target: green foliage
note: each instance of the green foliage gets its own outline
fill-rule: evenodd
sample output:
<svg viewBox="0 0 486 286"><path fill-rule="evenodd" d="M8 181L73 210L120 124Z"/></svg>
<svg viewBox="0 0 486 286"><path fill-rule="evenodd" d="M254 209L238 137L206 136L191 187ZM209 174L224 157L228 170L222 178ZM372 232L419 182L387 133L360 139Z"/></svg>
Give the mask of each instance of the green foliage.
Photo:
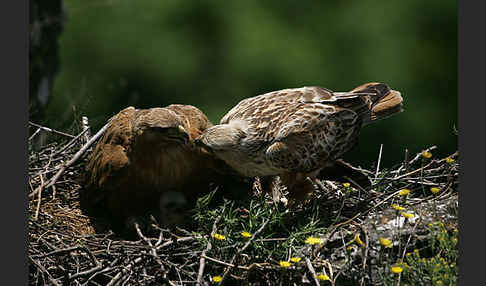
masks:
<svg viewBox="0 0 486 286"><path fill-rule="evenodd" d="M428 233L426 238L427 244L420 252L417 248L406 254L403 262L398 261L396 265L402 266L403 270L401 274L401 279L402 285L457 285L458 271L458 249L457 245L458 241L458 230L455 228L447 230L443 223L441 221L429 224ZM383 275L386 285L394 285L397 278L396 275L386 273L387 269L385 268ZM425 252L426 256L420 254Z"/></svg>
<svg viewBox="0 0 486 286"><path fill-rule="evenodd" d="M441 155L453 152L458 144L452 130L457 121L457 1L420 0L400 1L264 1L226 2L202 1L190 2L149 0L145 1L118 0L66 1L68 20L60 41L61 65L53 96L47 111L49 127L63 129L72 119L72 106L88 117L93 128L100 128L106 119L128 105L144 108L179 103L192 104L202 109L215 124L240 99L274 90L307 85L318 85L341 91L348 90L367 81L382 81L401 91L405 99L405 112L363 129L360 144L348 157L366 167L374 161L377 143L384 143L383 165L401 160L405 146L413 152L421 146L439 145Z"/></svg>

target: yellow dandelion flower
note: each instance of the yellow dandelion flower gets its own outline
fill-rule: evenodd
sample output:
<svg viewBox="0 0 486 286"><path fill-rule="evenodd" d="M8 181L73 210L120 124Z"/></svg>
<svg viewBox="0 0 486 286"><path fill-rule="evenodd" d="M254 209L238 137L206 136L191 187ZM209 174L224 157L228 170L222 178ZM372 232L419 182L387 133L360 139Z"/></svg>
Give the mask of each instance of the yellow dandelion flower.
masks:
<svg viewBox="0 0 486 286"><path fill-rule="evenodd" d="M398 211L405 210L405 208L400 206L397 204L392 204L391 206L396 210Z"/></svg>
<svg viewBox="0 0 486 286"><path fill-rule="evenodd" d="M437 280L436 283L436 285L443 285L443 284L441 280Z"/></svg>
<svg viewBox="0 0 486 286"><path fill-rule="evenodd" d="M445 158L446 163L450 163L449 164L454 162L455 160L449 157Z"/></svg>
<svg viewBox="0 0 486 286"><path fill-rule="evenodd" d="M347 183L343 183L343 186L346 188L350 187L350 183L346 182Z"/></svg>
<svg viewBox="0 0 486 286"><path fill-rule="evenodd" d="M433 194L437 194L440 190L440 188L436 187L431 187L430 190Z"/></svg>
<svg viewBox="0 0 486 286"><path fill-rule="evenodd" d="M213 276L212 279L213 282L218 283L222 281L222 277L220 276Z"/></svg>
<svg viewBox="0 0 486 286"><path fill-rule="evenodd" d="M249 238L253 235L251 233L244 231L242 233L241 231L241 236L243 236L245 238Z"/></svg>
<svg viewBox="0 0 486 286"><path fill-rule="evenodd" d="M391 240L384 238L380 237L379 240L380 240L380 244L385 247L387 248L391 248L392 247L392 243Z"/></svg>
<svg viewBox="0 0 486 286"><path fill-rule="evenodd" d="M296 263L300 261L301 259L301 257L293 257L289 259L291 260L289 261Z"/></svg>
<svg viewBox="0 0 486 286"><path fill-rule="evenodd" d="M428 223L427 226L429 227L433 227L433 224L432 223Z"/></svg>
<svg viewBox="0 0 486 286"><path fill-rule="evenodd" d="M355 234L354 239L356 242L362 246L363 246L366 244L360 239L359 234Z"/></svg>
<svg viewBox="0 0 486 286"><path fill-rule="evenodd" d="M354 247L353 246L349 246L345 249L349 252L353 251Z"/></svg>
<svg viewBox="0 0 486 286"><path fill-rule="evenodd" d="M324 281L331 279L327 276L329 275L324 274L320 273L322 274L317 275L317 279L323 281Z"/></svg>
<svg viewBox="0 0 486 286"><path fill-rule="evenodd" d="M286 261L280 261L279 263L282 268L287 268L291 266L290 262Z"/></svg>
<svg viewBox="0 0 486 286"><path fill-rule="evenodd" d="M414 214L410 213L402 212L401 215L408 219L413 218L414 216Z"/></svg>
<svg viewBox="0 0 486 286"><path fill-rule="evenodd" d="M221 234L215 233L213 237L218 240L225 240L226 238L227 237Z"/></svg>
<svg viewBox="0 0 486 286"><path fill-rule="evenodd" d="M305 240L306 245L307 244L311 244L312 245L316 244L320 244L322 243L322 239L317 237L311 237L313 236L309 237Z"/></svg>
<svg viewBox="0 0 486 286"><path fill-rule="evenodd" d="M412 254L408 252L407 254L406 252L406 255L407 257L411 255Z"/></svg>
<svg viewBox="0 0 486 286"><path fill-rule="evenodd" d="M419 256L419 250L418 249L414 249L413 251L415 255Z"/></svg>
<svg viewBox="0 0 486 286"><path fill-rule="evenodd" d="M391 270L393 273L397 273L397 274L402 272L403 270L403 268L399 266L393 266L391 269Z"/></svg>
<svg viewBox="0 0 486 286"><path fill-rule="evenodd" d="M401 190L397 193L401 196L405 196L409 194L410 192L410 190L408 189L403 189Z"/></svg>
<svg viewBox="0 0 486 286"><path fill-rule="evenodd" d="M432 153L424 150L423 152L422 150L422 156L427 159L431 158L432 157Z"/></svg>

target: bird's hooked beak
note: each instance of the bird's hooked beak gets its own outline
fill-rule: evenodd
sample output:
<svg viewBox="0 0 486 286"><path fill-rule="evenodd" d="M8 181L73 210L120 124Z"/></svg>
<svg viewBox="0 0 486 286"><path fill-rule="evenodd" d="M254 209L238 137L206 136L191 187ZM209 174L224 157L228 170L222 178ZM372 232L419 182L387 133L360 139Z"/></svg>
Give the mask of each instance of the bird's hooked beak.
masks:
<svg viewBox="0 0 486 286"><path fill-rule="evenodd" d="M184 144L187 144L188 143L190 138L189 135L183 126L179 125L178 126L178 130L179 132L182 136L182 138L184 142Z"/></svg>

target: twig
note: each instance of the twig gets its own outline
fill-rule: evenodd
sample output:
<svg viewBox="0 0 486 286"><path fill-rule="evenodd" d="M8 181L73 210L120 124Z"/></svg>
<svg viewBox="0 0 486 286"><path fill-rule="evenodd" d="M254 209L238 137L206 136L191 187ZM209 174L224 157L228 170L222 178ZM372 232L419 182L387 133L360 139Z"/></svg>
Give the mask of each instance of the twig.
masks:
<svg viewBox="0 0 486 286"><path fill-rule="evenodd" d="M317 275L311 263L309 258L307 257L305 257L305 260L307 268L308 268L312 275L315 285L318 286L320 285L319 281L317 277Z"/></svg>
<svg viewBox="0 0 486 286"><path fill-rule="evenodd" d="M37 190L37 194L38 194L37 200L36 211L33 219L35 220L33 221L37 221L41 203L41 199L42 189L44 185L44 182L43 177L44 176L40 175L41 184L39 186Z"/></svg>
<svg viewBox="0 0 486 286"><path fill-rule="evenodd" d="M72 246L74 247L70 247L61 249L57 249L46 254L38 255L31 255L32 258L43 258L54 255L58 254L67 253L77 250L82 249L82 247L78 246Z"/></svg>
<svg viewBox="0 0 486 286"><path fill-rule="evenodd" d="M29 137L28 141L30 141L43 129L39 128Z"/></svg>
<svg viewBox="0 0 486 286"><path fill-rule="evenodd" d="M53 154L52 156L54 157L59 154L60 154L64 151L69 147L84 134L89 130L84 130L76 136L71 140L62 148L58 151Z"/></svg>
<svg viewBox="0 0 486 286"><path fill-rule="evenodd" d="M365 284L364 278L365 280L366 261L368 256L369 244L369 238L367 232L360 223L359 226L364 234L365 236L365 246L362 264L362 275L360 283L361 286L365 285L364 282Z"/></svg>
<svg viewBox="0 0 486 286"><path fill-rule="evenodd" d="M423 166L422 167L410 172L399 176L392 179L395 180L401 179L403 178L424 170L435 162L436 161L432 160L427 165Z"/></svg>
<svg viewBox="0 0 486 286"><path fill-rule="evenodd" d="M420 153L417 153L415 157L409 162L409 165L413 164L416 161L420 158L421 158L422 154L422 152L418 152ZM424 151L429 152L437 148L437 146L433 145L435 146L432 146L424 150Z"/></svg>
<svg viewBox="0 0 486 286"><path fill-rule="evenodd" d="M409 165L409 160L408 155L409 157L408 150L406 147L405 151L403 164L396 170L396 173L394 179L401 173L401 172L403 168L404 172L407 172Z"/></svg>
<svg viewBox="0 0 486 286"><path fill-rule="evenodd" d="M208 240L208 243L205 250L201 253L199 263L199 267L196 285L202 285L202 277L204 272L205 264L205 257L207 252L212 249L211 238L214 237L214 233L215 235L217 229L217 225L221 219L224 214L224 213L226 206L226 201L221 211L221 215L216 218L214 222L212 227L212 231Z"/></svg>
<svg viewBox="0 0 486 286"><path fill-rule="evenodd" d="M336 224L333 228L329 233L324 241L320 246L315 248L312 255L316 256L319 250L326 245L327 240L333 235L338 228L344 225L348 224L352 222L357 218L361 216L366 214L372 210L377 208L384 203L395 196L400 192L400 190L394 192L388 196L383 200L379 202L375 205L369 208L362 212L358 212L357 214L350 218L340 223Z"/></svg>
<svg viewBox="0 0 486 286"><path fill-rule="evenodd" d="M29 124L33 126L37 127L43 130L54 133L65 136L72 138L76 136L59 131L46 127L39 125L35 123L29 121Z"/></svg>
<svg viewBox="0 0 486 286"><path fill-rule="evenodd" d="M89 124L88 121L88 117L84 116L82 118L82 122L83 132L86 131L85 136L84 134L84 139L85 143L88 142L91 135L89 130L90 130Z"/></svg>
<svg viewBox="0 0 486 286"><path fill-rule="evenodd" d="M101 270L103 267L102 263L98 261L94 255L89 249L89 248L83 246L79 246L80 251L81 250L84 250L88 255L92 261L95 266L95 267L92 268L85 271L82 271L69 276L68 279L69 280L73 280L81 276L89 275L90 274L97 271Z"/></svg>
<svg viewBox="0 0 486 286"><path fill-rule="evenodd" d="M164 267L160 258L157 254L156 249L149 239L143 235L139 227L138 223L135 223L134 225L137 233L139 236L141 238L149 245L151 254L154 258L156 262L160 265L161 271L165 273L166 272L165 267Z"/></svg>
<svg viewBox="0 0 486 286"><path fill-rule="evenodd" d="M50 182L47 186L47 188L55 184L58 179L66 169L77 161L81 156L90 146L92 144L105 132L109 125L110 124L106 124L103 128L98 131L79 151L75 154L71 160L65 163L50 181Z"/></svg>
<svg viewBox="0 0 486 286"><path fill-rule="evenodd" d="M382 153L383 144L380 144L380 148L379 152L377 165L375 175L375 180L377 179L379 171L381 161Z"/></svg>
<svg viewBox="0 0 486 286"><path fill-rule="evenodd" d="M267 219L262 225L251 237L245 244L242 248L238 249L239 250L235 253L230 261L230 264L233 265L235 260L240 254L242 252L248 247L256 236L260 234L267 225L272 218L274 209L272 209L274 208L270 209L269 214ZM231 270L232 266L228 266L225 270L222 277L221 284L223 283L229 272Z"/></svg>
<svg viewBox="0 0 486 286"><path fill-rule="evenodd" d="M42 179L42 173L39 173L39 177L41 180L41 184L37 189L33 191L29 194L29 198L30 198L34 196L40 192L44 186L44 183ZM52 162L52 156L49 156L49 160L46 165L46 166L42 169L47 170L49 166Z"/></svg>
<svg viewBox="0 0 486 286"><path fill-rule="evenodd" d="M128 272L133 268L133 266L141 262L144 259L141 257L139 257L129 263L125 268L118 272L118 274L106 285L108 286L112 286L116 284L121 278L122 280L123 275Z"/></svg>
<svg viewBox="0 0 486 286"><path fill-rule="evenodd" d="M186 237L178 238L175 240L170 240L156 247L157 251L158 250L165 247L170 245L174 243L175 242L181 242L193 240L202 238L200 237L202 236L195 236L193 237Z"/></svg>
<svg viewBox="0 0 486 286"><path fill-rule="evenodd" d="M324 261L324 264L327 265L327 266L329 270L329 274L330 280L328 281L330 281L332 286L335 286L335 281L337 278L338 277L334 277L334 273L333 271L332 264L327 261ZM323 266L323 271L327 276L327 274L324 267Z"/></svg>
<svg viewBox="0 0 486 286"><path fill-rule="evenodd" d="M407 172L408 168L408 149L405 149L404 163L403 167L404 165L404 171ZM398 172L397 173L398 175Z"/></svg>
<svg viewBox="0 0 486 286"><path fill-rule="evenodd" d="M46 273L48 277L50 282L54 285L57 286L61 286L52 276L48 271L48 270L43 267L40 263L29 256L29 258L33 264L34 263L43 273Z"/></svg>
<svg viewBox="0 0 486 286"><path fill-rule="evenodd" d="M413 235L414 235L415 231L415 230L420 223L421 219L419 221L415 223L413 227L409 236L408 237L407 242L406 242L403 250L401 259L400 260L402 264L403 262L403 260L406 254L406 251L409 244ZM397 281L397 285L400 285L401 275L401 273L399 273Z"/></svg>

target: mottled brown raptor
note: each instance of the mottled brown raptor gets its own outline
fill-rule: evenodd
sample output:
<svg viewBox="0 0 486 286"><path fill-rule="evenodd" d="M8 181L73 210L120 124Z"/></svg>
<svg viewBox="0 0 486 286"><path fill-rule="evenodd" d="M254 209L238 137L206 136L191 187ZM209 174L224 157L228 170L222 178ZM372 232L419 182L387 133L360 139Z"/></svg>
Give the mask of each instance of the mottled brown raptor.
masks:
<svg viewBox="0 0 486 286"><path fill-rule="evenodd" d="M333 166L339 158L357 144L361 128L368 124L402 111L402 98L400 92L390 89L386 84L373 82L361 85L348 92L334 92L328 89L316 86L278 90L242 100L221 119L220 124L206 129L196 143L210 153L223 160L242 176L269 178L279 175L282 181L287 187L291 197L300 200L307 199L314 188L312 181L327 174L319 174Z"/></svg>

